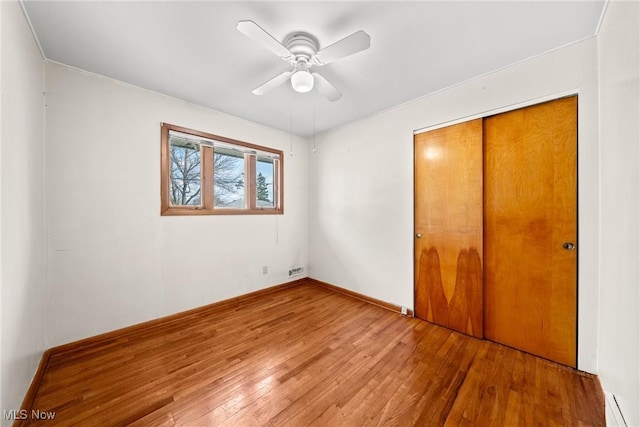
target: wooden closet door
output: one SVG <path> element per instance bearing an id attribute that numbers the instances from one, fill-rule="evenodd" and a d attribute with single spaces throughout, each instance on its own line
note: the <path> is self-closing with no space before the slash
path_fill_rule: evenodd
<path id="1" fill-rule="evenodd" d="M 484 184 L 485 275 L 484 292 L 484 333 L 487 338 L 575 368 L 577 352 L 577 97 L 570 97 L 486 118 L 484 124 L 485 163 Z"/>
<path id="2" fill-rule="evenodd" d="M 483 248 L 482 219 L 482 119 L 468 122 L 416 135 L 414 139 L 415 175 L 415 313 L 417 317 L 477 337 L 482 337 L 482 260 Z"/>

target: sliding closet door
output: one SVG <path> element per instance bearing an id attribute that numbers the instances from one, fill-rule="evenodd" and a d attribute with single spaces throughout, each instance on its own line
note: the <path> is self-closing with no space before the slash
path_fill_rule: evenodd
<path id="1" fill-rule="evenodd" d="M 483 245 L 482 222 L 482 119 L 472 121 L 416 135 L 414 140 L 415 158 L 415 311 L 416 317 L 477 337 L 482 337 L 482 263 Z"/>
<path id="2" fill-rule="evenodd" d="M 577 97 L 570 97 L 486 118 L 484 124 L 485 164 L 484 178 L 485 284 L 485 314 L 484 333 L 487 338 L 570 366 L 576 367 L 577 344 Z"/>

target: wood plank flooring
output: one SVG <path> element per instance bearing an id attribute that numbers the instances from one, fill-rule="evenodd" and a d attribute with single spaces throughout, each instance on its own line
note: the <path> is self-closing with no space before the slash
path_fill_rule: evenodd
<path id="1" fill-rule="evenodd" d="M 487 341 L 482 341 L 342 295 L 304 281 L 298 286 L 194 314 L 168 324 L 64 353 L 52 354 L 34 401 L 34 410 L 57 412 L 54 421 L 27 421 L 27 425 L 54 424 L 64 425 L 135 426 L 181 425 L 186 426 L 322 426 L 351 426 L 374 425 L 397 426 L 459 426 L 604 425 L 604 399 L 596 377 Z"/>

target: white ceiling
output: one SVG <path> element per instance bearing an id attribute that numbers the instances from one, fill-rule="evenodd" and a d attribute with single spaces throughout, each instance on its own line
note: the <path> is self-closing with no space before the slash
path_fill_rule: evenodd
<path id="1" fill-rule="evenodd" d="M 605 1 L 493 1 L 327 2 L 151 1 L 135 2 L 93 1 L 89 2 L 38 1 L 24 0 L 23 4 L 47 59 L 70 65 L 273 127 L 305 136 L 314 134 L 314 104 L 316 133 L 348 123 L 550 50 L 594 35 Z M 358 30 L 365 30 L 371 37 L 371 48 L 317 69 L 344 94 L 338 102 L 329 102 L 314 91 L 306 94 L 295 93 L 287 83 L 267 95 L 257 96 L 250 91 L 272 77 L 290 68 L 288 64 L 235 29 L 238 20 L 253 20 L 280 41 L 291 32 L 301 30 L 316 35 L 322 48 Z"/>

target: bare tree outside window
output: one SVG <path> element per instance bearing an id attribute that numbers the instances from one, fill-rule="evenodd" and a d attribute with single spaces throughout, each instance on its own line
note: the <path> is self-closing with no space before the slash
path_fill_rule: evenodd
<path id="1" fill-rule="evenodd" d="M 170 186 L 171 204 L 177 206 L 200 205 L 201 201 L 201 183 L 200 179 L 201 171 L 200 165 L 201 159 L 200 147 L 196 144 L 178 143 L 171 141 L 171 163 Z"/>
<path id="2" fill-rule="evenodd" d="M 176 140 L 171 142 L 171 203 L 175 206 L 197 206 L 201 204 L 201 155 L 199 145 Z M 243 156 L 215 153 L 214 160 L 215 204 L 220 207 L 244 204 L 244 160 Z"/>
<path id="3" fill-rule="evenodd" d="M 161 215 L 208 215 L 283 214 L 283 189 L 282 185 L 283 165 L 282 151 L 174 125 L 163 123 L 161 139 Z"/>
<path id="4" fill-rule="evenodd" d="M 216 148 L 214 154 L 214 201 L 216 207 L 236 207 L 240 208 L 244 207 L 245 200 L 244 181 L 244 156 L 231 153 L 226 153 Z"/>

